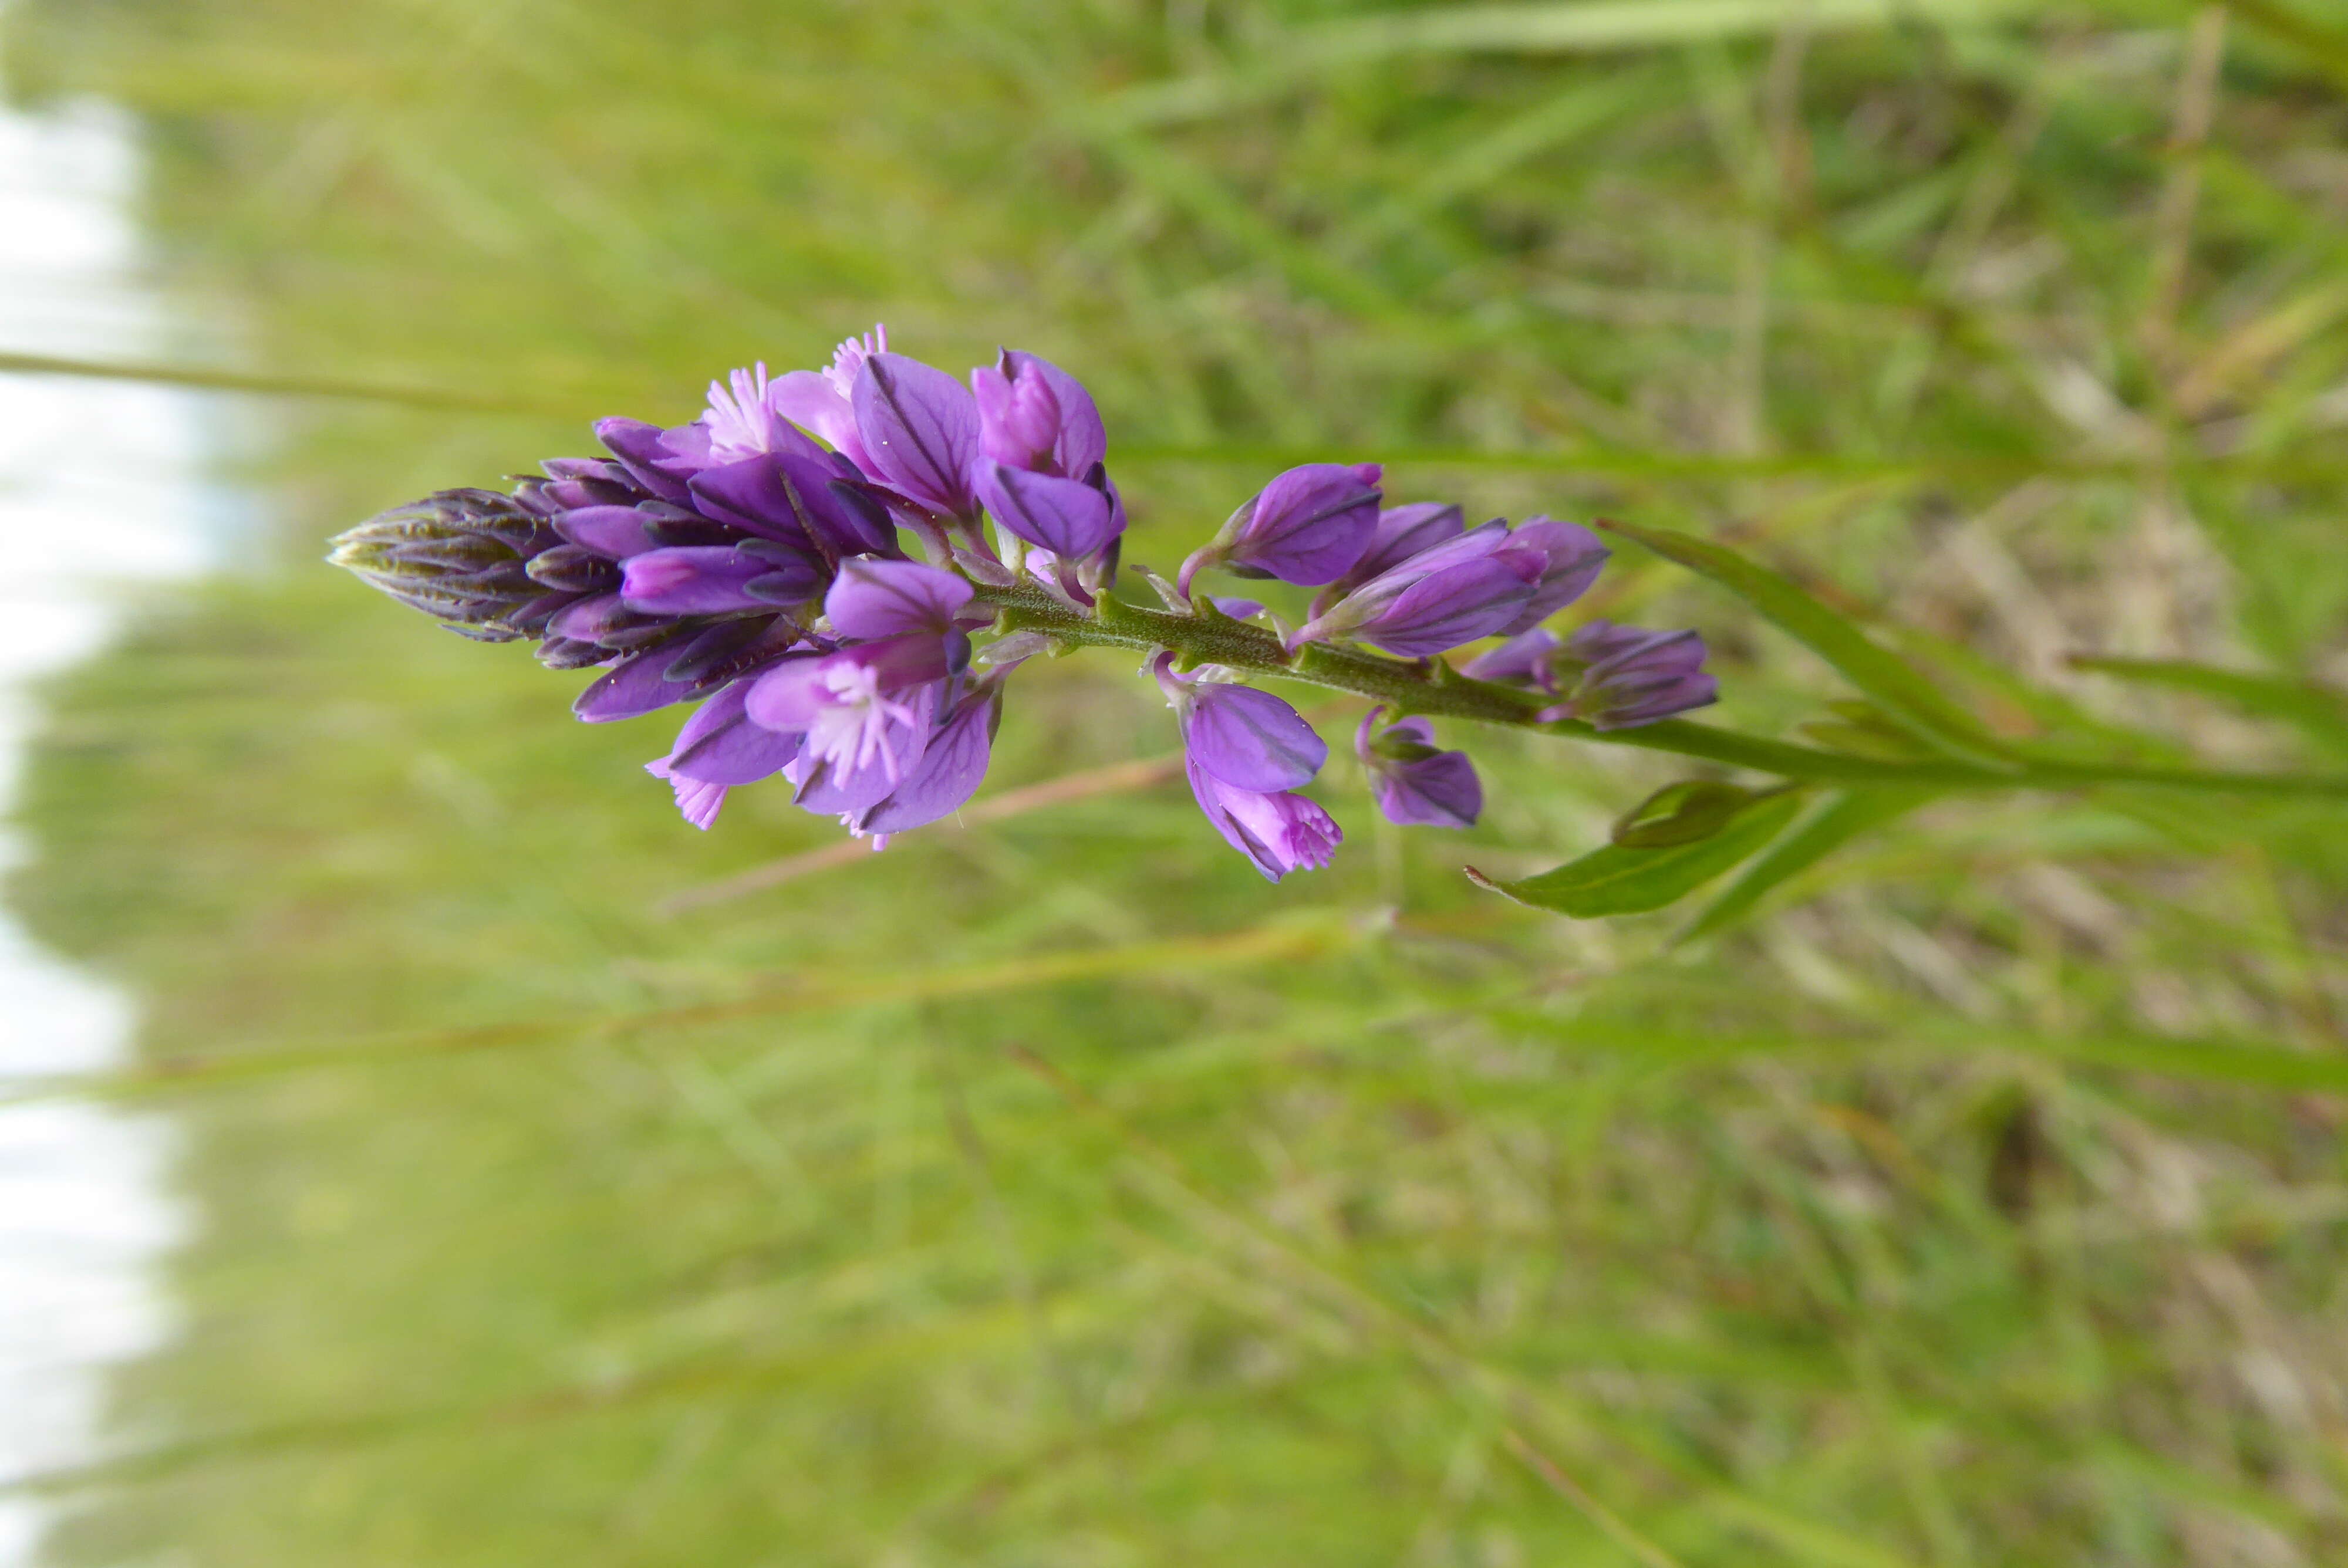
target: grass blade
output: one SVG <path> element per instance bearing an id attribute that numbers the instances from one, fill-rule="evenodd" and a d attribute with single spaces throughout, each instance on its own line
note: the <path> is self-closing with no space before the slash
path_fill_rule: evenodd
<path id="1" fill-rule="evenodd" d="M 2107 674 L 2119 679 L 2215 697 L 2252 714 L 2289 723 L 2328 749 L 2348 752 L 2348 696 L 2315 682 L 2216 667 L 2188 661 L 2074 654 L 2068 661 L 2075 668 Z"/>
<path id="2" fill-rule="evenodd" d="M 1997 766 L 2012 765 L 2004 747 L 1976 721 L 1904 661 L 1868 638 L 1858 627 L 1788 579 L 1719 545 L 1675 531 L 1601 520 L 1598 527 L 1628 538 L 1725 588 L 1825 660 L 1854 685 L 1924 739 L 1965 760 Z"/>
<path id="3" fill-rule="evenodd" d="M 1775 844 L 1758 858 L 1675 939 L 1675 944 L 1711 935 L 1737 922 L 1749 913 L 1768 892 L 1813 866 L 1857 836 L 1894 819 L 1931 798 L 1927 793 L 1896 790 L 1859 790 L 1838 793 L 1792 834 Z"/>

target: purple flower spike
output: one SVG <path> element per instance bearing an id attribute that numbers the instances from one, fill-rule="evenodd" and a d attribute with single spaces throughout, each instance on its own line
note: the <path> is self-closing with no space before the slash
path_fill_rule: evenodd
<path id="1" fill-rule="evenodd" d="M 1556 661 L 1564 644 L 1548 630 L 1537 628 L 1519 635 L 1464 664 L 1461 672 L 1472 679 L 1508 684 L 1529 686 L 1550 693 L 1556 691 Z"/>
<path id="2" fill-rule="evenodd" d="M 1503 636 L 1525 632 L 1581 597 L 1595 580 L 1610 553 L 1595 534 L 1585 528 L 1537 516 L 1519 527 L 1509 538 L 1509 548 L 1537 552 L 1543 563 L 1529 602 L 1513 621 L 1498 629 Z"/>
<path id="3" fill-rule="evenodd" d="M 1067 562 L 1080 561 L 1100 551 L 1116 536 L 1117 522 L 1110 494 L 1078 480 L 1030 472 L 989 458 L 974 465 L 974 490 L 989 514 L 1009 532 Z"/>
<path id="4" fill-rule="evenodd" d="M 953 630 L 954 619 L 974 596 L 971 584 L 953 573 L 911 560 L 863 559 L 846 561 L 825 600 L 826 613 L 838 635 L 861 640 L 876 640 L 919 632 L 940 636 Z"/>
<path id="5" fill-rule="evenodd" d="M 1469 759 L 1462 751 L 1438 751 L 1433 744 L 1433 723 L 1423 717 L 1401 719 L 1373 739 L 1374 725 L 1385 710 L 1381 706 L 1365 714 L 1356 733 L 1355 749 L 1369 779 L 1377 806 L 1388 820 L 1401 825 L 1427 825 L 1463 828 L 1474 825 L 1483 805 L 1480 783 Z"/>
<path id="6" fill-rule="evenodd" d="M 1277 882 L 1289 872 L 1324 867 L 1343 837 L 1342 832 L 1323 808 L 1304 796 L 1291 792 L 1254 792 L 1232 785 L 1204 770 L 1194 756 L 1185 764 L 1189 779 L 1202 813 L 1229 843 L 1245 856 L 1268 880 Z"/>
<path id="7" fill-rule="evenodd" d="M 676 615 L 722 614 L 805 602 L 822 587 L 822 578 L 811 561 L 779 546 L 767 545 L 761 552 L 725 546 L 660 548 L 629 558 L 623 565 L 622 600 L 629 610 L 646 614 Z"/>
<path id="8" fill-rule="evenodd" d="M 767 395 L 771 405 L 780 415 L 824 440 L 870 478 L 880 480 L 885 477 L 870 458 L 858 430 L 852 400 L 853 387 L 867 358 L 887 350 L 886 326 L 877 325 L 871 333 L 842 342 L 836 349 L 831 364 L 822 371 L 794 371 L 774 382 Z"/>
<path id="9" fill-rule="evenodd" d="M 1580 719 L 1602 731 L 1641 726 L 1716 701 L 1716 681 L 1701 668 L 1707 652 L 1700 635 L 1694 630 L 1655 631 L 1596 621 L 1578 630 L 1567 644 L 1567 654 L 1580 660 L 1597 655 L 1581 672 L 1564 702 L 1540 712 L 1542 722 L 1561 718 Z"/>
<path id="10" fill-rule="evenodd" d="M 1291 789 L 1310 782 L 1326 761 L 1328 746 L 1292 706 L 1273 695 L 1245 686 L 1186 678 L 1173 672 L 1171 653 L 1160 653 L 1151 667 L 1177 713 L 1190 762 L 1227 784 L 1245 791 L 1268 792 Z"/>
<path id="11" fill-rule="evenodd" d="M 966 518 L 974 515 L 977 506 L 969 489 L 969 472 L 978 451 L 979 418 L 971 393 L 946 373 L 898 354 L 869 354 L 856 378 L 852 396 L 856 426 L 870 462 L 881 479 L 918 505 L 941 515 Z"/>
<path id="12" fill-rule="evenodd" d="M 1106 433 L 1093 399 L 1079 382 L 1052 364 L 1025 352 L 1004 350 L 995 366 L 974 369 L 970 379 L 978 412 L 981 450 L 986 458 L 1007 467 L 1082 480 L 1106 456 Z"/>
<path id="13" fill-rule="evenodd" d="M 1332 583 L 1357 563 L 1369 546 L 1378 520 L 1380 466 L 1317 464 L 1292 468 L 1274 478 L 1259 495 L 1243 504 L 1211 541 L 1184 562 L 1177 587 L 1187 596 L 1192 577 L 1203 567 L 1220 563 L 1308 587 Z"/>

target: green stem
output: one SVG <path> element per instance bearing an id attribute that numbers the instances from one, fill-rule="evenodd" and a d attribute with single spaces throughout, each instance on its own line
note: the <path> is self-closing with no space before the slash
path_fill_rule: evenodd
<path id="1" fill-rule="evenodd" d="M 977 600 L 998 610 L 1002 631 L 1040 631 L 1066 645 L 1173 651 L 1184 669 L 1211 663 L 1255 675 L 1300 682 L 1385 702 L 1400 713 L 1456 717 L 1605 743 L 1669 753 L 1788 778 L 1854 784 L 1905 784 L 1948 790 L 2069 789 L 2101 784 L 2136 784 L 2204 792 L 2348 799 L 2348 778 L 2031 760 L 2005 771 L 1951 761 L 1896 761 L 1856 756 L 1675 720 L 1604 733 L 1577 720 L 1540 723 L 1533 717 L 1549 701 L 1539 693 L 1463 677 L 1442 661 L 1407 661 L 1320 644 L 1308 645 L 1291 657 L 1272 632 L 1203 607 L 1194 613 L 1147 609 L 1104 596 L 1090 615 L 1024 583 L 1012 589 L 976 585 Z"/>

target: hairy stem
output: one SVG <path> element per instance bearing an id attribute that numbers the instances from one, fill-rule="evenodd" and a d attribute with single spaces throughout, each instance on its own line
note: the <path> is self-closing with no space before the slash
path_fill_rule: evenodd
<path id="1" fill-rule="evenodd" d="M 2246 773 L 2031 759 L 2007 770 L 1953 761 L 1897 761 L 1845 754 L 1674 719 L 1606 733 L 1572 719 L 1542 723 L 1533 716 L 1550 701 L 1540 694 L 1462 676 L 1441 660 L 1409 661 L 1314 643 L 1290 656 L 1271 630 L 1224 616 L 1204 601 L 1191 613 L 1139 607 L 1104 595 L 1089 614 L 1026 584 L 1000 589 L 980 584 L 976 598 L 998 611 L 1000 630 L 1040 631 L 1068 646 L 1173 651 L 1183 669 L 1214 663 L 1255 676 L 1293 681 L 1362 696 L 1406 713 L 1461 718 L 1605 743 L 1678 754 L 1788 778 L 1859 784 L 1903 784 L 1946 790 L 2069 789 L 2105 783 L 2235 794 L 2348 799 L 2348 777 Z"/>

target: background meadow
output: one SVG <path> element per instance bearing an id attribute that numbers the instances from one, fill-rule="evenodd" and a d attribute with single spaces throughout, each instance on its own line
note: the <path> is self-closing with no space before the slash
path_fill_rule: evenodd
<path id="1" fill-rule="evenodd" d="M 1931 804 L 1848 847 L 1718 934 L 1674 945 L 1685 912 L 1574 923 L 1476 891 L 1460 866 L 1519 876 L 1580 855 L 1670 769 L 1639 754 L 1511 733 L 1478 739 L 1492 809 L 1470 835 L 1385 828 L 1342 762 L 1319 789 L 1350 836 L 1334 867 L 1266 887 L 1167 776 L 1170 718 L 1120 657 L 1081 655 L 1022 672 L 985 801 L 1076 774 L 1085 793 L 1046 810 L 977 810 L 871 855 L 796 861 L 837 837 L 775 786 L 740 791 L 705 838 L 641 771 L 671 725 L 572 723 L 572 677 L 439 633 L 315 561 L 326 535 L 409 497 L 586 450 L 594 415 L 682 420 L 728 366 L 809 364 L 880 318 L 903 350 L 957 369 L 1010 343 L 1065 364 L 1100 398 L 1140 560 L 1163 567 L 1288 462 L 1384 459 L 1389 496 L 1687 528 L 1764 558 L 1927 663 L 2001 733 L 2256 766 L 2347 767 L 2348 456 L 2348 29 L 2316 1 L 1656 0 L 1392 8 L 1307 0 L 19 0 L 0 22 L 15 101 L 120 105 L 148 149 L 148 244 L 183 319 L 167 377 L 211 385 L 265 436 L 225 456 L 275 520 L 239 570 L 141 605 L 117 648 L 56 682 L 18 816 L 34 855 L 10 886 L 40 938 L 133 989 L 144 1063 L 74 1088 L 169 1116 L 194 1229 L 164 1266 L 179 1332 L 110 1381 L 111 1459 L 5 1482 L 60 1510 L 46 1560 L 62 1564 L 2319 1564 L 2348 1556 L 2348 842 L 2340 808 L 2124 790 Z M 1824 666 L 1678 569 L 1623 545 L 1591 612 L 1704 630 L 1735 726 L 1787 734 L 1843 692 Z M 2289 703 L 2123 682 L 2072 666 L 2078 652 L 2191 660 L 2309 684 Z"/>

